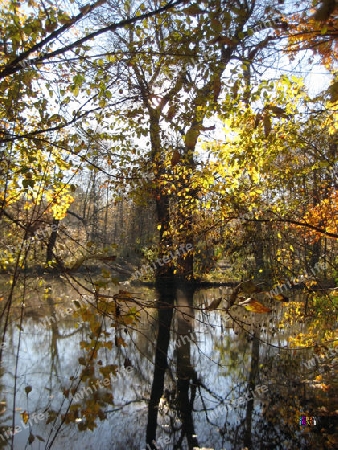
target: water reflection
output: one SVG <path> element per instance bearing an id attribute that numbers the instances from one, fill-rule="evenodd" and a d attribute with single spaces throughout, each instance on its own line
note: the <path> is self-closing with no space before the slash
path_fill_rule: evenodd
<path id="1" fill-rule="evenodd" d="M 172 448 L 182 448 L 184 441 L 188 441 L 188 449 L 199 446 L 194 429 L 193 412 L 193 407 L 197 389 L 199 384 L 197 374 L 191 361 L 191 346 L 194 327 L 193 287 L 188 285 L 175 286 L 174 279 L 167 278 L 157 286 L 159 297 L 159 328 L 156 349 L 155 365 L 150 402 L 148 408 L 148 420 L 146 440 L 148 449 L 154 449 L 163 443 L 172 443 Z M 168 353 L 171 327 L 173 318 L 174 300 L 177 313 L 175 326 L 176 342 L 174 342 L 174 354 L 175 360 L 174 364 L 168 364 Z M 167 435 L 155 436 L 158 425 L 158 412 L 161 397 L 163 398 L 161 406 L 169 421 L 161 424 L 161 428 Z M 171 386 L 164 389 L 164 381 L 167 368 Z"/>
<path id="2" fill-rule="evenodd" d="M 0 448 L 25 449 L 60 448 L 86 449 L 142 449 L 146 448 L 187 449 L 202 447 L 217 449 L 307 449 L 334 448 L 332 429 L 335 423 L 330 413 L 338 408 L 336 397 L 337 373 L 330 366 L 327 373 L 313 375 L 305 370 L 300 361 L 311 359 L 311 352 L 282 350 L 287 341 L 288 331 L 280 331 L 277 325 L 283 313 L 279 304 L 270 315 L 243 316 L 243 310 L 237 315 L 245 324 L 236 321 L 236 312 L 231 320 L 221 311 L 205 312 L 204 302 L 219 295 L 218 290 L 209 289 L 197 292 L 189 285 L 176 285 L 169 276 L 157 286 L 157 290 L 137 287 L 135 291 L 139 300 L 137 304 L 127 299 L 116 302 L 108 300 L 104 316 L 98 313 L 96 302 L 83 311 L 71 302 L 80 299 L 78 292 L 58 280 L 51 280 L 40 289 L 32 284 L 26 295 L 24 321 L 19 325 L 21 306 L 19 294 L 13 309 L 2 357 L 0 391 Z M 320 434 L 318 427 L 305 427 L 299 423 L 299 416 L 326 416 L 328 423 L 320 422 L 327 431 Z M 137 323 L 126 313 L 136 305 Z M 10 435 L 8 427 L 18 426 L 15 436 Z M 73 307 L 73 314 L 63 313 L 68 307 Z M 120 321 L 113 320 L 118 307 Z M 120 290 L 116 287 L 111 297 Z M 225 301 L 229 292 L 224 292 Z"/>

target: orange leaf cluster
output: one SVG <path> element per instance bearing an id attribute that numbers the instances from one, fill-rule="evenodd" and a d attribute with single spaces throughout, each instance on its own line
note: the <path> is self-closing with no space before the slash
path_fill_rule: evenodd
<path id="1" fill-rule="evenodd" d="M 288 22 L 289 49 L 287 50 L 295 53 L 301 50 L 309 49 L 321 58 L 321 62 L 328 68 L 332 68 L 338 56 L 338 22 L 336 13 L 338 9 L 338 7 L 335 7 L 334 11 L 326 17 L 319 18 L 316 12 L 310 18 L 306 15 L 302 16 L 298 14 L 292 17 L 292 23 Z"/>
<path id="2" fill-rule="evenodd" d="M 319 228 L 324 228 L 327 232 L 334 233 L 338 233 L 338 192 L 333 190 L 330 195 L 315 206 L 310 208 L 304 217 L 304 221 Z M 308 230 L 307 232 L 308 236 L 314 238 L 315 241 L 320 238 L 321 233 L 317 232 L 314 230 Z"/>

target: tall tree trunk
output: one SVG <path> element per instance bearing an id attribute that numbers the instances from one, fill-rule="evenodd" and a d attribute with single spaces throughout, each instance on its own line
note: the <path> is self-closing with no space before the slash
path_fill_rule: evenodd
<path id="1" fill-rule="evenodd" d="M 254 246 L 255 268 L 255 277 L 260 278 L 265 276 L 264 271 L 264 253 L 263 234 L 262 225 L 260 222 L 255 223 L 254 238 Z"/>
<path id="2" fill-rule="evenodd" d="M 47 245 L 46 260 L 47 264 L 53 261 L 54 257 L 54 248 L 57 240 L 58 234 L 58 228 L 60 220 L 53 218 L 52 227 L 52 231 L 49 237 Z"/>
<path id="3" fill-rule="evenodd" d="M 319 260 L 321 255 L 321 238 L 317 238 L 319 239 L 313 243 L 310 250 L 311 252 L 310 263 L 310 267 L 306 269 L 312 270 L 310 269 L 314 267 L 315 267 Z M 320 203 L 321 199 L 320 189 L 318 185 L 318 181 L 319 174 L 317 170 L 313 170 L 313 184 L 312 201 L 313 207 L 315 207 Z M 321 223 L 320 221 L 318 225 L 322 226 L 322 222 Z"/>

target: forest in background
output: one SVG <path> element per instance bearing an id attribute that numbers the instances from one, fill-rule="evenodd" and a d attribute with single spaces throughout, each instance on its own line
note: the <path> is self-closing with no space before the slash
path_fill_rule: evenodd
<path id="1" fill-rule="evenodd" d="M 162 271 L 174 271 L 179 276 L 198 279 L 212 270 L 220 258 L 233 268 L 232 278 L 265 277 L 276 283 L 308 272 L 324 256 L 330 276 L 335 276 L 337 227 L 337 112 L 336 44 L 337 28 L 335 2 L 300 2 L 296 4 L 281 1 L 131 2 L 98 1 L 90 5 L 75 1 L 57 3 L 2 1 L 1 20 L 2 32 L 0 69 L 1 95 L 0 123 L 1 201 L 1 269 L 6 272 L 24 267 L 53 266 L 76 269 L 86 262 L 119 255 L 138 268 L 142 256 L 150 262 L 182 243 L 192 242 L 195 249 L 173 267 L 169 263 Z M 315 89 L 294 73 L 320 73 L 314 79 L 324 83 Z"/>
<path id="2" fill-rule="evenodd" d="M 2 5 L 1 108 L 1 208 L 2 268 L 43 263 L 74 267 L 98 254 L 153 257 L 182 242 L 194 242 L 194 254 L 178 263 L 178 272 L 188 277 L 210 271 L 218 257 L 240 262 L 245 277 L 265 273 L 274 278 L 306 272 L 317 263 L 323 254 L 333 269 L 337 228 L 337 155 L 337 82 L 335 77 L 336 23 L 332 2 L 322 2 L 316 8 L 307 2 L 299 2 L 299 13 L 283 2 L 152 2 L 117 3 L 100 1 L 90 5 L 73 2 L 54 5 L 47 3 L 4 1 Z M 306 71 L 316 70 L 331 73 L 331 85 L 311 98 L 303 79 L 282 71 L 291 64 Z"/>
<path id="3" fill-rule="evenodd" d="M 2 283 L 0 293 L 2 342 L 0 360 L 18 332 L 17 346 L 13 346 L 15 388 L 11 416 L 14 430 L 18 366 L 24 363 L 19 342 L 27 337 L 27 318 L 40 318 L 52 336 L 50 354 L 58 355 L 58 339 L 63 339 L 61 321 L 68 314 L 56 307 L 65 291 L 64 307 L 72 306 L 76 325 L 69 335 L 84 331 L 76 370 L 78 375 L 62 387 L 65 400 L 79 388 L 116 371 L 115 356 L 119 356 L 143 317 L 146 343 L 155 343 L 149 358 L 154 370 L 149 397 L 146 442 L 152 448 L 156 439 L 158 412 L 165 381 L 171 332 L 182 345 L 176 347 L 178 406 L 190 427 L 195 392 L 186 375 L 197 381 L 197 374 L 189 360 L 193 342 L 181 339 L 193 335 L 194 321 L 211 326 L 228 315 L 234 343 L 238 333 L 243 332 L 250 355 L 250 369 L 238 379 L 253 391 L 260 375 L 260 345 L 278 340 L 276 347 L 294 369 L 299 362 L 296 350 L 310 348 L 316 351 L 320 367 L 336 368 L 327 347 L 337 348 L 337 291 L 338 185 L 337 142 L 338 94 L 337 57 L 338 9 L 335 1 L 241 0 L 159 0 L 39 1 L 0 0 L 0 271 Z M 111 393 L 99 404 L 94 394 L 79 405 L 68 404 L 66 411 L 48 406 L 48 423 L 59 424 L 46 448 L 51 448 L 62 425 L 78 421 L 78 414 L 87 414 L 87 420 L 78 424 L 79 431 L 96 428 L 96 420 L 106 418 L 105 407 L 114 403 Z M 204 300 L 194 294 L 203 283 L 229 283 L 233 289 Z M 152 282 L 156 287 L 156 300 L 149 293 L 140 299 L 127 280 Z M 233 366 L 230 339 L 222 341 L 221 332 L 216 351 Z M 326 373 L 319 387 L 321 394 L 336 390 L 335 380 Z M 248 400 L 246 441 L 250 441 L 254 403 Z M 136 360 L 132 351 L 119 364 L 129 368 Z M 271 403 L 264 413 L 269 421 L 275 413 L 272 387 Z M 289 427 L 293 417 L 286 407 L 279 410 Z M 27 404 L 32 385 L 24 387 Z M 295 287 L 301 301 L 291 301 Z M 59 379 L 51 386 L 60 392 Z M 295 395 L 294 414 L 300 409 Z M 264 372 L 263 380 L 272 378 Z"/>
<path id="4" fill-rule="evenodd" d="M 3 274 L 10 274 L 10 293 L 4 304 L 5 332 L 16 287 L 27 274 L 68 273 L 98 273 L 87 292 L 98 298 L 100 289 L 130 278 L 156 282 L 157 289 L 166 299 L 168 286 L 182 286 L 189 298 L 201 281 L 222 283 L 257 282 L 268 292 L 302 287 L 307 292 L 329 288 L 334 296 L 337 276 L 337 103 L 338 99 L 336 2 L 213 1 L 127 2 L 100 1 L 89 4 L 73 1 L 54 4 L 30 1 L 24 2 L 3 1 L 1 15 L 2 30 L 0 78 L 1 94 L 0 119 L 1 172 L 0 197 L 1 242 L 0 267 Z M 330 299 L 333 313 L 336 297 Z M 230 304 L 237 300 L 238 288 Z"/>

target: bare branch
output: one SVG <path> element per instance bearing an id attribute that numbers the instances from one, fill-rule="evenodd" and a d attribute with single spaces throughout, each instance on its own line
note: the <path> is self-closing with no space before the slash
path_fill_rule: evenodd
<path id="1" fill-rule="evenodd" d="M 122 20 L 116 24 L 112 24 L 89 34 L 68 45 L 51 52 L 43 54 L 40 56 L 32 59 L 28 62 L 34 65 L 42 62 L 46 60 L 65 53 L 102 34 L 139 22 L 164 12 L 186 2 L 186 0 L 179 0 L 175 1 L 170 1 L 165 5 L 152 11 L 127 19 Z M 0 79 L 18 72 L 22 69 L 21 63 L 32 53 L 43 48 L 48 43 L 55 38 L 58 37 L 90 12 L 103 3 L 100 0 L 90 7 L 85 9 L 84 12 L 75 17 L 73 21 L 64 25 L 60 28 L 51 34 L 45 39 L 20 55 L 0 72 Z"/>

